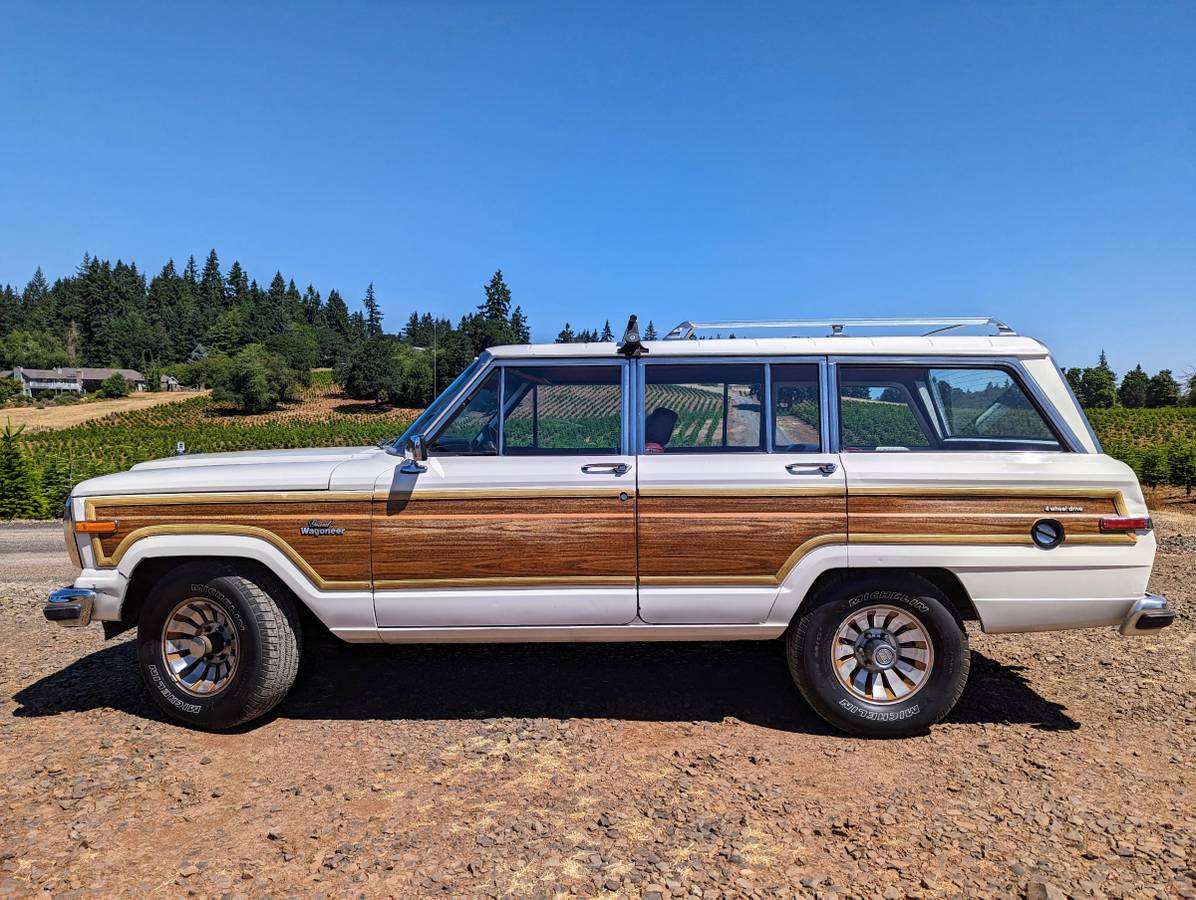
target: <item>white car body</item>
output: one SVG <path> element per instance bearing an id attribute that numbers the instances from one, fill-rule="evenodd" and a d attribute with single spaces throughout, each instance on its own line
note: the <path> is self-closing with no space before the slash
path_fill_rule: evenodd
<path id="1" fill-rule="evenodd" d="M 96 508 L 142 503 L 218 503 L 235 510 L 263 495 L 302 514 L 307 505 L 329 497 L 367 502 L 375 518 L 398 495 L 404 503 L 425 498 L 570 496 L 570 492 L 620 492 L 641 503 L 652 496 L 800 496 L 861 497 L 886 497 L 886 492 L 926 498 L 1013 497 L 1109 497 L 1123 517 L 1146 517 L 1147 509 L 1135 475 L 1128 467 L 1104 454 L 1044 345 L 1030 338 L 1003 334 L 991 336 L 773 338 L 648 342 L 645 355 L 624 360 L 613 344 L 558 344 L 492 348 L 459 393 L 461 399 L 495 367 L 563 362 L 619 365 L 623 395 L 621 452 L 613 456 L 430 456 L 415 473 L 399 449 L 368 447 L 190 455 L 144 463 L 127 472 L 84 481 L 70 495 L 68 524 L 93 520 Z M 956 578 L 985 632 L 1010 632 L 1120 625 L 1142 604 L 1155 552 L 1155 537 L 1145 528 L 1115 540 L 1068 540 L 1049 550 L 1023 540 L 939 533 L 910 513 L 907 525 L 877 541 L 848 529 L 802 554 L 775 584 L 763 578 L 648 578 L 637 572 L 622 580 L 448 579 L 380 579 L 369 567 L 355 578 L 334 580 L 317 576 L 284 535 L 256 531 L 252 523 L 221 527 L 207 520 L 144 528 L 108 553 L 94 534 L 68 534 L 82 568 L 74 588 L 95 593 L 89 620 L 129 623 L 126 594 L 141 567 L 154 559 L 241 558 L 266 566 L 333 633 L 351 642 L 417 642 L 747 639 L 775 639 L 791 624 L 818 578 L 828 572 L 874 569 L 940 570 Z M 828 434 L 837 414 L 830 400 L 840 365 L 901 363 L 1000 366 L 1016 374 L 1066 446 L 1063 451 L 843 452 Z M 645 454 L 641 410 L 645 365 L 731 361 L 815 364 L 820 374 L 824 443 L 820 453 Z M 402 540 L 383 547 L 375 524 L 370 553 L 402 554 Z M 1042 516 L 1068 521 L 1068 514 L 1043 509 Z M 609 470 L 583 473 L 580 466 L 592 463 Z M 325 547 L 344 538 L 330 533 Z M 539 552 L 554 554 L 551 540 Z"/>

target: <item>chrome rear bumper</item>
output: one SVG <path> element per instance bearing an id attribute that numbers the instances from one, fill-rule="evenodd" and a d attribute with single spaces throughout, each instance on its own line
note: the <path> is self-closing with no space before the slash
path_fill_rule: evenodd
<path id="1" fill-rule="evenodd" d="M 1161 595 L 1147 594 L 1135 603 L 1125 617 L 1119 629 L 1122 635 L 1150 634 L 1171 625 L 1175 617 L 1175 612 Z"/>
<path id="2" fill-rule="evenodd" d="M 43 614 L 47 620 L 63 626 L 72 627 L 84 626 L 90 623 L 96 595 L 94 590 L 71 587 L 58 588 L 52 592 L 43 608 Z"/>

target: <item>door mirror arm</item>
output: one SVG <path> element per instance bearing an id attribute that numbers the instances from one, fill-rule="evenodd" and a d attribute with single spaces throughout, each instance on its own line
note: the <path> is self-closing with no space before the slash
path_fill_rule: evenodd
<path id="1" fill-rule="evenodd" d="M 427 466 L 424 464 L 428 458 L 426 445 L 422 434 L 417 434 L 409 438 L 404 448 L 405 458 L 399 470 L 403 474 L 417 474 L 427 471 Z"/>

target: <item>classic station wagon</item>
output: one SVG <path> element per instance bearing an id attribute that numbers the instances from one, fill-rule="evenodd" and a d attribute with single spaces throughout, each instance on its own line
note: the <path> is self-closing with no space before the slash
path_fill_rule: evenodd
<path id="1" fill-rule="evenodd" d="M 829 722 L 856 735 L 903 735 L 925 730 L 953 709 L 969 672 L 966 620 L 994 633 L 1117 625 L 1125 636 L 1165 627 L 1174 617 L 1165 600 L 1144 593 L 1156 548 L 1150 518 L 1133 471 L 1105 455 L 1045 346 L 992 319 L 960 319 L 683 323 L 664 340 L 641 344 L 633 319 L 623 342 L 496 347 L 481 355 L 398 437 L 384 446 L 178 456 L 81 483 L 66 503 L 67 546 L 83 572 L 45 604 L 46 618 L 70 626 L 101 620 L 109 637 L 136 626 L 140 664 L 149 693 L 168 714 L 196 726 L 223 729 L 262 715 L 281 701 L 297 676 L 302 621 L 355 643 L 784 639 L 791 675 L 808 703 Z M 705 332 L 778 332 L 787 336 L 695 339 Z M 818 327 L 825 336 L 789 337 Z"/>

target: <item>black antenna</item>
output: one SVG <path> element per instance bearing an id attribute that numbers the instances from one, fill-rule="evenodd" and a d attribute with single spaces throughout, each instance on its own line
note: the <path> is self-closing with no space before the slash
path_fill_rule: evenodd
<path id="1" fill-rule="evenodd" d="M 647 348 L 641 343 L 637 320 L 637 316 L 633 314 L 629 318 L 621 343 L 617 349 L 618 353 L 630 359 L 640 356 L 649 352 Z"/>

